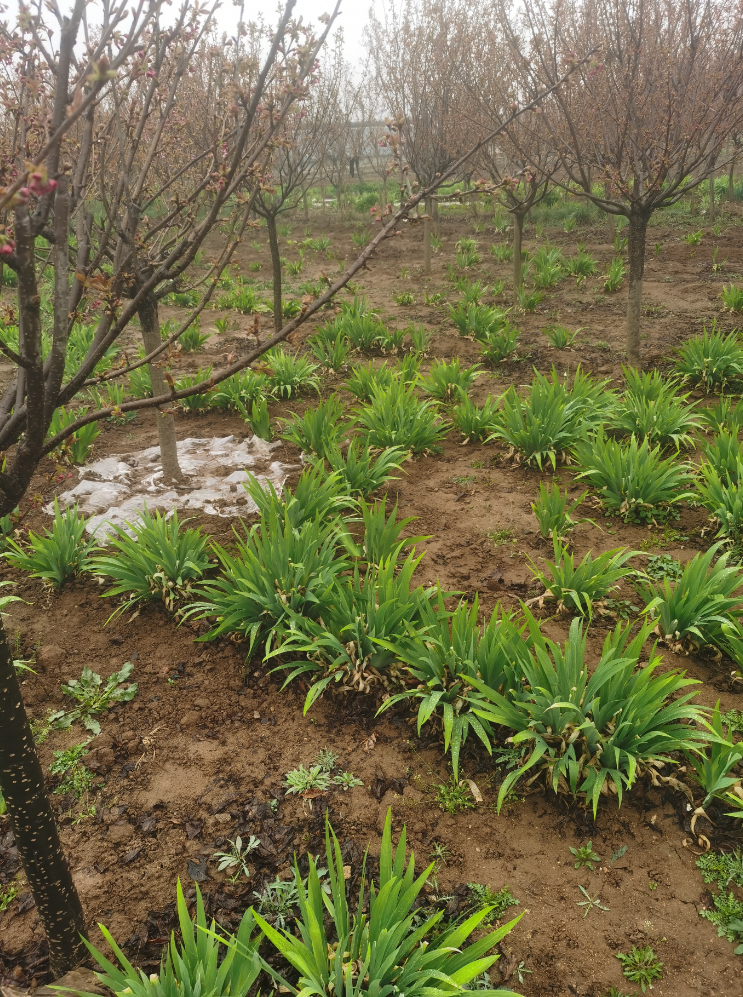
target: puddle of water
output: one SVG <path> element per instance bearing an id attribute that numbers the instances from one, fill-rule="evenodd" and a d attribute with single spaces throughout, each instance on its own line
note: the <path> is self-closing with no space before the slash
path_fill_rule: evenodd
<path id="1" fill-rule="evenodd" d="M 250 473 L 262 484 L 270 481 L 278 491 L 292 466 L 271 459 L 273 451 L 280 445 L 254 437 L 239 441 L 233 435 L 221 438 L 191 438 L 177 442 L 178 459 L 186 480 L 177 486 L 163 482 L 159 446 L 151 447 L 139 452 L 107 457 L 79 468 L 79 482 L 70 490 L 58 496 L 59 507 L 64 509 L 77 502 L 81 513 L 91 518 L 85 527 L 90 534 L 105 522 L 121 526 L 145 508 L 170 513 L 175 507 L 180 511 L 200 510 L 207 514 L 225 517 L 243 516 L 257 511 L 255 504 L 242 486 Z M 44 511 L 53 515 L 54 507 L 52 503 L 44 507 Z"/>

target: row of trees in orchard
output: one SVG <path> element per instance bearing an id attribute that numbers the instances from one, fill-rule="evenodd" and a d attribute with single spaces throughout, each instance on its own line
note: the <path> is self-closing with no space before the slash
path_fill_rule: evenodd
<path id="1" fill-rule="evenodd" d="M 731 161 L 743 115 L 743 20 L 733 0 L 520 0 L 512 6 L 501 0 L 379 0 L 366 27 L 367 63 L 358 73 L 349 67 L 336 26 L 341 1 L 313 27 L 295 16 L 295 0 L 289 0 L 272 29 L 247 23 L 239 2 L 234 35 L 222 35 L 214 19 L 218 3 L 159 0 L 65 0 L 35 0 L 0 14 L 0 261 L 15 274 L 16 305 L 5 296 L 0 350 L 13 365 L 13 376 L 0 393 L 0 516 L 10 513 L 22 498 L 42 458 L 83 425 L 113 415 L 114 409 L 87 410 L 57 435 L 49 435 L 54 413 L 85 389 L 149 365 L 153 397 L 123 402 L 118 412 L 149 408 L 156 412 L 164 478 L 180 480 L 172 403 L 204 391 L 250 365 L 265 351 L 290 336 L 360 271 L 407 214 L 424 212 L 425 269 L 430 269 L 430 236 L 441 186 L 461 183 L 463 196 L 499 199 L 514 219 L 514 287 L 521 285 L 521 235 L 528 212 L 555 186 L 628 219 L 630 272 L 626 343 L 631 361 L 639 360 L 639 326 L 646 230 L 652 213 L 677 201 Z M 82 958 L 85 918 L 60 846 L 7 641 L 0 625 L 0 781 L 26 874 L 49 940 L 52 969 L 59 974 Z M 360 164 L 385 190 L 378 231 L 364 249 L 298 316 L 283 322 L 277 218 L 288 210 L 307 211 L 308 189 L 331 183 L 340 204 L 345 183 Z M 250 226 L 266 223 L 274 268 L 274 333 L 199 383 L 179 391 L 161 365 L 165 354 L 207 305 Z M 196 302 L 171 336 L 160 336 L 159 301 L 186 288 Z M 139 357 L 123 351 L 101 374 L 101 363 L 136 318 L 143 345 Z"/>
<path id="2" fill-rule="evenodd" d="M 0 515 L 9 514 L 23 497 L 41 459 L 82 426 L 109 416 L 149 407 L 156 412 L 164 479 L 180 479 L 172 403 L 205 391 L 243 369 L 306 322 L 358 272 L 409 212 L 436 193 L 436 186 L 460 175 L 466 163 L 528 104 L 478 137 L 423 189 L 401 188 L 400 203 L 355 260 L 289 322 L 283 323 L 278 279 L 274 334 L 194 386 L 179 391 L 160 365 L 165 354 L 208 304 L 247 229 L 265 218 L 273 256 L 277 258 L 276 217 L 306 195 L 307 185 L 347 169 L 347 130 L 357 95 L 339 45 L 325 45 L 339 13 L 340 3 L 313 28 L 294 16 L 295 0 L 288 0 L 273 30 L 245 24 L 242 4 L 234 37 L 219 37 L 214 20 L 218 5 L 185 0 L 173 11 L 168 0 L 72 0 L 64 12 L 54 0 L 39 0 L 12 13 L 0 8 L 0 258 L 15 275 L 16 306 L 3 297 L 0 349 L 15 370 L 0 394 Z M 61 847 L 7 638 L 0 621 L 0 785 L 28 883 L 48 939 L 51 970 L 59 976 L 84 958 L 85 916 Z M 56 434 L 49 432 L 55 412 L 88 387 L 121 378 L 148 364 L 153 396 L 98 410 L 78 409 L 79 418 Z M 158 304 L 169 293 L 185 289 L 195 303 L 176 332 L 162 340 Z M 101 364 L 136 318 L 142 342 L 139 358 L 120 348 L 113 366 Z"/>
<path id="3" fill-rule="evenodd" d="M 499 138 L 469 161 L 464 177 L 484 178 L 513 217 L 515 287 L 521 284 L 521 234 L 527 213 L 555 187 L 592 203 L 611 216 L 624 216 L 628 222 L 629 290 L 627 313 L 627 354 L 632 363 L 640 360 L 640 316 L 647 225 L 654 212 L 671 205 L 733 163 L 743 120 L 743 19 L 739 5 L 729 0 L 491 0 L 481 3 L 464 0 L 395 0 L 372 15 L 366 35 L 370 53 L 369 73 L 381 108 L 391 117 L 399 116 L 402 157 L 416 181 L 425 186 L 466 148 L 473 135 L 484 134 L 513 109 L 549 91 L 529 115 L 518 116 Z M 577 67 L 565 82 L 557 85 L 569 66 Z"/>

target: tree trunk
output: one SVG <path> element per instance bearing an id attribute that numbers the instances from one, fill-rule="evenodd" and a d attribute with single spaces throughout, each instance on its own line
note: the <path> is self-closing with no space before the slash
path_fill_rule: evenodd
<path id="1" fill-rule="evenodd" d="M 303 189 L 302 197 L 303 201 L 304 213 L 305 222 L 309 222 L 309 208 L 307 195 L 307 191 Z"/>
<path id="2" fill-rule="evenodd" d="M 321 192 L 321 209 L 324 215 L 325 209 L 325 188 L 323 185 L 320 190 Z"/>
<path id="3" fill-rule="evenodd" d="M 513 212 L 513 272 L 514 300 L 516 300 L 516 295 L 523 285 L 523 280 L 522 257 L 521 252 L 524 218 L 524 214 L 520 212 Z"/>
<path id="4" fill-rule="evenodd" d="M 438 200 L 433 197 L 432 202 L 433 231 L 436 236 L 440 236 L 439 209 Z"/>
<path id="5" fill-rule="evenodd" d="M 645 243 L 648 218 L 640 215 L 630 215 L 629 220 L 628 234 L 629 284 L 627 312 L 627 353 L 629 364 L 640 365 L 640 323 L 645 254 Z"/>
<path id="6" fill-rule="evenodd" d="M 427 197 L 425 207 L 425 216 L 423 226 L 424 252 L 424 273 L 429 276 L 431 272 L 431 209 L 431 199 Z"/>
<path id="7" fill-rule="evenodd" d="M 184 477 L 178 461 L 176 435 L 173 414 L 163 413 L 157 408 L 156 416 L 163 477 L 164 482 L 182 481 Z M 160 331 L 157 300 L 152 295 L 148 295 L 139 306 L 138 311 L 145 350 L 149 354 L 161 345 Z M 167 393 L 169 389 L 160 367 L 152 363 L 148 364 L 154 397 Z"/>
<path id="8" fill-rule="evenodd" d="M 732 157 L 729 167 L 727 200 L 731 203 L 734 199 L 734 179 L 735 157 Z"/>
<path id="9" fill-rule="evenodd" d="M 47 936 L 52 974 L 58 979 L 86 959 L 87 951 L 80 937 L 86 930 L 83 909 L 67 862 L 60 843 L 57 826 L 45 788 L 43 771 L 37 755 L 4 627 L 0 620 L 0 787 L 6 802 L 8 815 L 28 884 L 36 903 L 36 909 Z"/>
<path id="10" fill-rule="evenodd" d="M 273 214 L 266 217 L 271 255 L 273 276 L 274 322 L 274 328 L 277 333 L 282 328 L 282 284 L 281 263 L 277 233 L 276 218 Z"/>

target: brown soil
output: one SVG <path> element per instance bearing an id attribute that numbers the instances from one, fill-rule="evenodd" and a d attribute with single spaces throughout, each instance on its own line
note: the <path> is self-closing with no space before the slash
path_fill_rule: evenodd
<path id="1" fill-rule="evenodd" d="M 73 825 L 74 801 L 55 796 L 66 851 L 90 922 L 104 922 L 136 963 L 154 967 L 174 921 L 175 880 L 200 881 L 211 911 L 226 928 L 233 927 L 261 885 L 288 871 L 292 855 L 322 850 L 326 810 L 356 874 L 366 844 L 377 854 L 385 812 L 391 806 L 396 830 L 405 824 L 420 864 L 440 842 L 451 852 L 439 875 L 440 888 L 458 898 L 461 885 L 475 880 L 497 890 L 508 883 L 526 915 L 506 940 L 494 973 L 523 995 L 576 994 L 601 997 L 611 985 L 630 991 L 614 954 L 650 943 L 665 965 L 658 995 L 741 993 L 741 962 L 698 912 L 711 900 L 695 864 L 686 798 L 674 790 L 638 784 L 619 809 L 603 801 L 596 822 L 582 804 L 538 789 L 495 814 L 499 772 L 488 757 L 469 744 L 463 758 L 464 775 L 479 785 L 485 801 L 476 808 L 448 816 L 436 804 L 436 788 L 451 776 L 436 730 L 418 739 L 413 716 L 403 707 L 377 718 L 374 697 L 327 696 L 305 717 L 301 685 L 283 691 L 257 657 L 245 666 L 241 645 L 195 643 L 199 628 L 178 626 L 159 605 L 105 625 L 112 608 L 93 579 L 84 578 L 53 595 L 4 566 L 25 601 L 9 607 L 6 625 L 27 656 L 38 646 L 37 671 L 22 684 L 26 706 L 34 718 L 65 704 L 59 685 L 88 666 L 105 676 L 132 660 L 140 690 L 133 702 L 112 709 L 86 760 L 98 774 L 95 815 Z M 502 447 L 459 446 L 452 437 L 439 455 L 415 460 L 389 489 L 403 515 L 418 516 L 410 532 L 432 535 L 418 577 L 478 598 L 487 615 L 499 599 L 507 607 L 537 592 L 527 561 L 552 553 L 536 531 L 530 504 L 544 475 L 509 463 Z M 521 318 L 520 358 L 479 379 L 474 399 L 531 381 L 532 369 L 583 367 L 620 385 L 625 291 L 605 296 L 591 279 L 579 291 L 567 280 L 547 297 L 540 312 Z M 743 261 L 742 229 L 731 218 L 720 237 L 689 248 L 677 229 L 651 229 L 649 242 L 663 242 L 662 252 L 648 260 L 643 348 L 648 362 L 666 369 L 674 346 L 714 317 L 731 326 L 718 307 L 719 286 L 735 275 L 711 272 L 713 240 L 733 270 Z M 411 227 L 384 247 L 360 286 L 391 324 L 421 321 L 435 332 L 432 356 L 477 360 L 476 345 L 458 338 L 442 308 L 396 306 L 391 293 L 404 290 L 452 293 L 443 268 L 466 227 L 462 222 L 443 224 L 444 243 L 429 283 L 420 276 L 420 229 Z M 585 522 L 575 530 L 575 553 L 642 544 L 685 560 L 703 546 L 701 512 L 686 508 L 671 534 L 601 519 L 599 528 Z M 29 895 L 0 916 L 0 980 L 35 986 L 48 980 L 43 933 Z M 283 794 L 284 774 L 327 746 L 340 753 L 339 763 L 363 780 L 365 786 L 307 802 Z M 682 668 L 701 681 L 699 703 L 741 709 L 743 696 L 729 687 L 730 664 L 664 653 L 664 668 Z M 252 833 L 261 839 L 249 885 L 232 888 L 210 858 L 229 838 Z M 75 481 L 75 472 L 45 461 L 21 507 L 24 525 L 38 530 L 47 521 L 38 506 Z M 105 424 L 94 456 L 144 448 L 157 442 L 153 415 L 142 414 L 125 426 Z M 212 413 L 178 416 L 178 436 L 245 434 L 238 417 Z M 239 317 L 240 329 L 212 338 L 202 354 L 178 357 L 176 368 L 193 369 L 240 348 L 254 323 Z M 614 254 L 603 230 L 548 234 L 570 253 L 582 238 L 603 265 Z M 584 328 L 578 349 L 560 352 L 548 347 L 540 329 L 557 320 Z M 0 819 L 0 883 L 8 883 L 19 867 L 7 819 Z M 591 840 L 602 861 L 596 871 L 575 870 L 569 848 Z M 81 741 L 82 731 L 54 732 L 39 750 L 45 768 L 56 750 Z M 714 847 L 729 847 L 741 839 L 725 820 L 702 827 Z M 313 223 L 314 234 L 330 231 L 334 248 L 351 257 L 350 227 L 322 223 Z M 229 543 L 234 522 L 202 516 L 203 527 L 222 543 Z M 589 650 L 595 661 L 610 621 L 598 619 L 589 631 Z M 569 623 L 543 612 L 545 632 L 564 641 Z M 509 269 L 483 254 L 482 278 L 507 277 Z M 582 916 L 580 884 L 606 908 Z M 273 417 L 307 405 L 305 400 L 272 406 Z M 308 261 L 301 278 L 314 277 L 327 261 Z M 323 394 L 339 387 L 344 375 L 324 381 Z M 279 458 L 295 463 L 297 450 L 287 445 Z M 520 984 L 514 971 L 521 962 L 531 971 Z M 580 494 L 568 468 L 558 476 Z M 479 235 L 483 249 L 498 238 L 490 232 Z M 613 866 L 608 859 L 625 844 L 628 850 Z M 270 265 L 264 248 L 248 257 Z M 259 335 L 269 334 L 269 322 L 262 318 Z M 486 534 L 508 530 L 496 543 Z M 634 598 L 628 587 L 617 598 Z"/>

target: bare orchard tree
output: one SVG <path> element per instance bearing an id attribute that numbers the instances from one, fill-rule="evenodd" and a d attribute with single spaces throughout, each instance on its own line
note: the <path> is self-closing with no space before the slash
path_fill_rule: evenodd
<path id="1" fill-rule="evenodd" d="M 327 70 L 322 70 L 312 85 L 308 98 L 289 112 L 271 155 L 271 165 L 268 175 L 255 196 L 254 211 L 266 220 L 272 264 L 273 282 L 274 327 L 277 332 L 282 328 L 282 265 L 278 240 L 277 219 L 280 214 L 296 209 L 305 194 L 323 168 L 337 110 L 341 80 L 338 64 L 331 63 Z"/>
<path id="2" fill-rule="evenodd" d="M 503 131 L 497 140 L 484 146 L 474 164 L 489 181 L 499 200 L 510 214 L 513 222 L 513 289 L 516 296 L 523 284 L 522 242 L 525 219 L 534 206 L 543 201 L 551 187 L 551 181 L 560 166 L 560 159 L 543 125 L 541 114 L 532 113 L 518 117 Z M 518 76 L 513 73 L 513 61 L 502 32 L 487 10 L 474 6 L 466 20 L 468 31 L 460 33 L 460 44 L 466 48 L 458 62 L 461 75 L 460 109 L 462 114 L 480 134 L 489 131 L 505 120 L 518 102 Z"/>
<path id="3" fill-rule="evenodd" d="M 302 40 L 302 32 L 290 22 L 291 0 L 249 87 L 245 83 L 250 67 L 239 67 L 239 90 L 221 121 L 218 146 L 183 161 L 162 162 L 158 137 L 165 133 L 170 106 L 168 96 L 150 130 L 128 95 L 139 85 L 149 94 L 148 80 L 157 80 L 166 62 L 153 62 L 161 32 L 158 3 L 136 8 L 123 32 L 124 9 L 107 9 L 100 39 L 73 58 L 84 1 L 80 0 L 70 18 L 63 21 L 57 51 L 48 49 L 42 8 L 19 28 L 3 24 L 5 38 L 11 37 L 21 96 L 33 61 L 45 79 L 52 68 L 53 111 L 61 107 L 57 117 L 42 112 L 19 115 L 19 121 L 36 125 L 3 165 L 6 187 L 0 194 L 0 208 L 12 206 L 15 216 L 3 233 L 4 256 L 16 271 L 23 333 L 17 352 L 4 343 L 0 348 L 17 363 L 16 394 L 6 405 L 6 425 L 18 419 L 17 436 L 9 436 L 11 471 L 0 478 L 3 514 L 15 506 L 42 456 L 56 448 L 72 432 L 113 413 L 113 407 L 85 413 L 52 438 L 45 438 L 53 410 L 87 383 L 103 355 L 131 319 L 164 285 L 173 286 L 194 262 L 196 252 L 226 206 L 237 219 L 227 241 L 232 244 L 247 221 L 257 185 L 265 180 L 264 156 L 296 98 L 303 93 L 324 38 Z M 60 844 L 6 637 L 0 621 L 0 783 L 22 861 L 49 943 L 52 972 L 60 976 L 83 958 L 84 913 Z M 246 367 L 317 312 L 364 267 L 402 220 L 496 135 L 486 135 L 426 188 L 402 203 L 355 260 L 320 296 L 270 338 L 200 384 L 121 404 L 121 413 L 162 406 L 205 391 Z M 104 299 L 104 313 L 82 366 L 62 384 L 71 321 L 92 285 Z M 55 312 L 50 360 L 44 362 L 34 239 L 41 235 L 54 249 Z M 190 59 L 200 58 L 206 23 L 190 18 L 187 3 L 169 31 L 178 42 L 172 54 L 185 75 Z M 285 102 L 276 112 L 262 113 L 261 101 L 269 77 L 278 65 L 286 75 Z M 85 187 L 103 196 L 103 214 L 77 210 Z M 146 163 L 160 160 L 167 186 L 147 185 Z M 121 173 L 103 174 L 113 143 L 119 141 Z M 114 127 L 104 115 L 100 130 L 91 128 L 106 99 L 113 108 Z M 174 182 L 200 168 L 202 183 L 178 189 Z M 60 140 L 82 119 L 78 142 Z M 170 345 L 166 340 L 138 364 L 152 361 Z M 126 197 L 100 178 L 102 174 L 127 187 Z M 131 363 L 105 374 L 109 380 L 136 368 Z M 36 84 L 26 95 L 38 103 L 46 91 Z M 70 291 L 69 256 L 74 251 L 76 277 Z M 128 204 L 121 216 L 113 208 L 120 200 Z M 173 77 L 166 75 L 168 95 L 174 94 Z M 81 228 L 74 230 L 71 219 L 82 217 Z M 220 273 L 220 260 L 213 263 L 213 275 Z M 88 144 L 97 151 L 82 155 Z"/>
<path id="4" fill-rule="evenodd" d="M 18 273 L 19 350 L 0 347 L 18 366 L 18 374 L 0 401 L 0 449 L 17 445 L 0 480 L 0 511 L 14 509 L 42 456 L 52 415 L 95 378 L 96 367 L 137 314 L 149 362 L 161 353 L 157 301 L 183 283 L 216 225 L 226 226 L 225 238 L 202 279 L 199 305 L 172 339 L 176 339 L 206 304 L 245 227 L 256 194 L 269 165 L 271 151 L 295 102 L 303 100 L 317 68 L 316 57 L 333 20 L 318 39 L 292 20 L 293 0 L 289 1 L 273 36 L 262 39 L 264 53 L 217 54 L 208 34 L 212 13 L 187 0 L 171 22 L 163 22 L 160 0 L 136 7 L 130 29 L 124 32 L 124 8 L 106 7 L 101 39 L 84 46 L 85 58 L 74 57 L 84 0 L 77 0 L 72 17 L 64 23 L 57 52 L 47 51 L 37 40 L 47 34 L 44 7 L 15 34 L 14 62 L 20 106 L 27 108 L 23 119 L 52 122 L 48 130 L 17 130 L 16 147 L 6 151 L 5 178 L 14 178 L 0 199 L 0 206 L 13 207 L 14 217 L 4 234 L 4 262 Z M 51 351 L 42 356 L 42 320 L 35 240 L 39 237 L 52 245 L 54 314 Z M 104 302 L 91 343 L 78 368 L 66 379 L 68 338 L 93 298 Z M 158 410 L 158 425 L 165 478 L 180 478 L 172 417 Z M 169 389 L 159 367 L 150 362 L 153 394 L 160 397 Z M 27 84 L 31 64 L 38 80 L 54 80 L 46 86 Z"/>
<path id="5" fill-rule="evenodd" d="M 98 34 L 79 38 L 86 0 L 75 0 L 71 13 L 63 18 L 55 3 L 21 11 L 18 24 L 0 21 L 3 60 L 4 142 L 0 156 L 1 257 L 17 275 L 18 343 L 0 342 L 0 349 L 16 366 L 16 375 L 0 401 L 0 448 L 7 452 L 7 468 L 0 473 L 0 511 L 10 513 L 23 495 L 42 456 L 75 430 L 74 424 L 49 441 L 47 435 L 55 409 L 93 381 L 97 365 L 137 313 L 151 362 L 162 351 L 157 314 L 157 296 L 177 285 L 225 210 L 231 211 L 225 247 L 209 267 L 210 279 L 198 308 L 202 308 L 245 225 L 268 160 L 270 148 L 295 102 L 303 98 L 331 20 L 317 39 L 292 22 L 290 0 L 260 62 L 241 58 L 230 74 L 213 65 L 212 88 L 200 89 L 191 70 L 210 53 L 204 48 L 211 15 L 187 0 L 169 24 L 162 23 L 160 0 L 143 0 L 131 10 L 105 2 Z M 58 977 L 84 958 L 85 918 L 59 839 L 4 630 L 0 621 L 0 785 L 24 868 L 48 940 L 52 972 Z M 94 295 L 104 305 L 86 356 L 67 377 L 69 336 Z M 52 313 L 46 328 L 40 298 L 42 271 L 48 260 L 52 274 Z M 175 394 L 155 379 L 160 370 L 151 365 L 155 397 L 133 405 L 139 408 L 167 405 Z M 169 440 L 160 421 L 162 451 L 175 457 L 175 435 Z M 277 101 L 270 116 L 260 104 L 268 85 Z M 193 129 L 189 116 L 197 110 L 203 129 Z M 92 422 L 113 412 L 109 409 L 87 414 Z M 37 240 L 49 245 L 49 252 L 37 253 Z M 44 356 L 44 335 L 52 338 L 48 355 Z M 109 376 L 122 376 L 128 368 L 125 364 Z M 177 459 L 167 471 L 178 474 Z"/>
<path id="6" fill-rule="evenodd" d="M 467 58 L 465 47 L 456 43 L 462 23 L 456 0 L 424 0 L 419 4 L 411 0 L 405 0 L 398 6 L 391 0 L 379 16 L 372 8 L 366 34 L 374 83 L 380 102 L 390 114 L 393 149 L 401 168 L 400 183 L 405 186 L 405 165 L 409 166 L 418 184 L 428 186 L 453 162 L 472 139 L 472 130 L 458 112 L 457 86 L 459 77 L 457 59 Z M 430 273 L 431 249 L 430 237 L 433 203 L 430 199 L 425 206 L 424 229 L 424 271 Z"/>
<path id="7" fill-rule="evenodd" d="M 629 283 L 627 313 L 627 355 L 633 364 L 640 360 L 640 319 L 647 225 L 655 210 L 674 204 L 716 169 L 728 165 L 722 154 L 730 136 L 740 129 L 743 118 L 743 23 L 738 5 L 731 0 L 530 0 L 509 11 L 500 3 L 500 18 L 510 38 L 512 55 L 521 67 L 521 84 L 527 97 L 554 84 L 566 66 L 594 51 L 596 55 L 543 103 L 543 121 L 563 165 L 562 185 L 614 215 L 628 218 Z M 521 151 L 531 161 L 527 147 Z"/>

